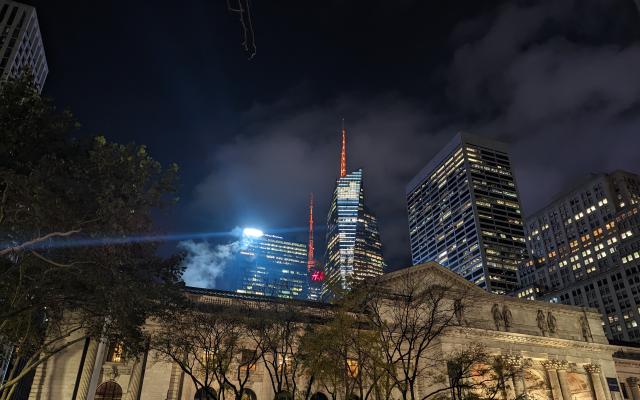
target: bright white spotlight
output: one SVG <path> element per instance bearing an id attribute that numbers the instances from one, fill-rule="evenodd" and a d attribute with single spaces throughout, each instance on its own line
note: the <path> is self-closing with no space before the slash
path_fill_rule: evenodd
<path id="1" fill-rule="evenodd" d="M 263 236 L 264 235 L 263 231 L 253 228 L 245 228 L 243 231 L 243 235 L 249 237 L 258 238 Z"/>

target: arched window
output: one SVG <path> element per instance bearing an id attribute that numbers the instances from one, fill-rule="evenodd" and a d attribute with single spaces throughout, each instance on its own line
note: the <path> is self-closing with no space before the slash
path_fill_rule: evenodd
<path id="1" fill-rule="evenodd" d="M 202 388 L 197 391 L 194 397 L 194 400 L 217 400 L 217 395 L 215 390 L 209 387 L 205 388 Z"/>
<path id="2" fill-rule="evenodd" d="M 116 382 L 110 381 L 102 384 L 98 387 L 96 391 L 95 400 L 122 400 L 122 388 Z"/>
<path id="3" fill-rule="evenodd" d="M 257 397 L 254 391 L 250 389 L 243 389 L 241 400 L 257 400 Z"/>
<path id="4" fill-rule="evenodd" d="M 318 393 L 313 394 L 311 398 L 311 400 L 328 400 L 328 397 L 324 394 L 320 392 L 316 392 Z"/>

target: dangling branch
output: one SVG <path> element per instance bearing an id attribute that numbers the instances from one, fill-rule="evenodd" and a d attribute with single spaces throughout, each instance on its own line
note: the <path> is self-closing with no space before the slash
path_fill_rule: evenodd
<path id="1" fill-rule="evenodd" d="M 237 2 L 237 6 L 233 7 L 230 0 L 227 0 L 227 8 L 229 12 L 238 14 L 241 27 L 242 36 L 241 45 L 244 50 L 248 55 L 248 59 L 251 60 L 256 54 L 255 36 L 252 21 L 249 0 L 233 0 Z"/>

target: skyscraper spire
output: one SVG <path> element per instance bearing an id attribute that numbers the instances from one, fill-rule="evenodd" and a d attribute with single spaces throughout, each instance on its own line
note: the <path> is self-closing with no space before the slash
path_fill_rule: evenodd
<path id="1" fill-rule="evenodd" d="M 347 173 L 346 154 L 346 130 L 344 126 L 344 117 L 342 120 L 342 140 L 341 147 L 340 168 L 340 177 L 345 177 Z"/>
<path id="2" fill-rule="evenodd" d="M 314 269 L 315 265 L 314 246 L 313 220 L 313 205 L 314 207 L 313 198 L 313 193 L 310 194 L 309 213 L 309 230 L 308 253 L 308 260 L 307 264 L 308 272 L 310 272 Z"/>

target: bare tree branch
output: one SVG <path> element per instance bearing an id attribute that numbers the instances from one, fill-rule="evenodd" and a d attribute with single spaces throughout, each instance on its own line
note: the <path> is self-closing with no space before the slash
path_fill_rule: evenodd
<path id="1" fill-rule="evenodd" d="M 29 247 L 55 237 L 67 237 L 77 233 L 81 232 L 80 228 L 68 231 L 62 232 L 53 232 L 43 236 L 28 241 L 16 246 L 10 247 L 0 250 L 0 256 L 3 256 L 7 254 L 19 252 Z"/>

